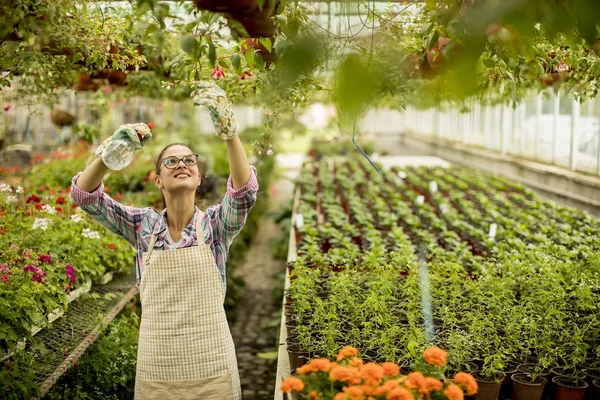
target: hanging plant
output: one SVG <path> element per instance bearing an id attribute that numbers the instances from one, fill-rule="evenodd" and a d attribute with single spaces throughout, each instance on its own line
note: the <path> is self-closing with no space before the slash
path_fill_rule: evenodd
<path id="1" fill-rule="evenodd" d="M 194 0 L 197 7 L 199 9 L 215 12 L 223 13 L 228 20 L 231 29 L 237 31 L 237 35 L 241 37 L 248 37 L 252 38 L 263 37 L 271 37 L 275 35 L 276 28 L 270 17 L 274 16 L 279 2 L 275 0 L 249 0 L 235 1 L 231 0 L 227 1 L 217 0 Z M 244 29 L 239 29 L 239 23 Z"/>
<path id="2" fill-rule="evenodd" d="M 60 127 L 68 126 L 72 126 L 75 120 L 74 115 L 64 110 L 57 108 L 53 108 L 51 111 L 51 119 L 54 124 Z"/>

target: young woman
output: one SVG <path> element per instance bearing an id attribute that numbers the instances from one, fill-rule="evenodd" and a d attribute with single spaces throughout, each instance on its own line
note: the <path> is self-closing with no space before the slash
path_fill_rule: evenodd
<path id="1" fill-rule="evenodd" d="M 96 151 L 98 158 L 74 178 L 71 191 L 72 198 L 87 214 L 126 240 L 137 249 L 137 281 L 140 292 L 142 308 L 135 391 L 135 398 L 145 400 L 165 399 L 240 400 L 241 392 L 234 345 L 223 308 L 226 285 L 225 263 L 231 242 L 243 227 L 249 212 L 255 202 L 258 188 L 255 168 L 249 166 L 246 155 L 238 135 L 238 125 L 222 90 L 212 84 L 204 84 L 194 95 L 195 104 L 208 106 L 217 132 L 226 141 L 231 173 L 227 186 L 227 192 L 220 204 L 210 207 L 204 213 L 195 206 L 195 192 L 202 179 L 197 164 L 197 156 L 189 145 L 173 143 L 164 149 L 157 158 L 155 183 L 163 195 L 164 210 L 160 213 L 152 208 L 140 209 L 121 205 L 105 193 L 102 179 L 108 169 L 102 161 L 100 150 Z M 141 148 L 151 136 L 147 128 L 138 130 Z"/>

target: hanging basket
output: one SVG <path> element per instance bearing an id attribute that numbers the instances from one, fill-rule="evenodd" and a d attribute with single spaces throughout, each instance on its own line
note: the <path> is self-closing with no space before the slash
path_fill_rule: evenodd
<path id="1" fill-rule="evenodd" d="M 80 74 L 77 79 L 77 81 L 74 85 L 73 88 L 77 91 L 95 91 L 100 87 L 97 83 L 92 80 L 91 76 L 84 74 Z"/>
<path id="2" fill-rule="evenodd" d="M 53 108 L 50 115 L 52 122 L 56 125 L 60 127 L 68 126 L 72 126 L 74 124 L 75 118 L 72 114 L 64 110 L 57 108 Z"/>
<path id="3" fill-rule="evenodd" d="M 275 14 L 278 4 L 278 0 L 271 0 L 265 1 L 261 11 L 259 7 L 258 0 L 243 0 L 239 1 L 227 0 L 194 0 L 197 8 L 203 10 L 223 13 L 229 21 L 234 20 L 242 24 L 249 35 L 247 36 L 240 32 L 240 37 L 247 37 L 251 38 L 264 37 L 271 37 L 275 35 L 276 28 L 274 24 L 270 19 Z"/>

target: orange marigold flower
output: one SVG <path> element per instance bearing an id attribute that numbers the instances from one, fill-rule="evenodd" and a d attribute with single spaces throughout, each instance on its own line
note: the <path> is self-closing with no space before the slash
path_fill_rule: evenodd
<path id="1" fill-rule="evenodd" d="M 441 391 L 443 388 L 443 383 L 439 380 L 432 377 L 426 377 L 425 380 L 424 384 L 425 388 L 428 392 L 433 391 Z"/>
<path id="2" fill-rule="evenodd" d="M 399 387 L 400 383 L 400 381 L 396 379 L 392 379 L 386 381 L 379 387 L 374 390 L 373 394 L 376 395 L 384 395 L 388 393 L 392 390 Z"/>
<path id="3" fill-rule="evenodd" d="M 346 346 L 341 349 L 337 355 L 337 360 L 340 361 L 348 357 L 357 356 L 359 351 L 355 348 L 351 346 Z"/>
<path id="4" fill-rule="evenodd" d="M 360 400 L 364 399 L 364 392 L 361 386 L 352 386 L 350 387 L 344 387 L 343 390 L 346 393 L 347 397 L 351 400 Z"/>
<path id="5" fill-rule="evenodd" d="M 347 382 L 351 384 L 360 384 L 361 380 L 358 369 L 354 367 L 348 366 L 336 366 L 330 371 L 329 376 L 331 380 L 343 382 Z"/>
<path id="6" fill-rule="evenodd" d="M 443 366 L 446 362 L 447 352 L 443 350 L 436 346 L 432 346 L 425 350 L 423 354 L 425 361 L 429 364 L 439 366 Z"/>
<path id="7" fill-rule="evenodd" d="M 456 385 L 451 385 L 444 391 L 444 395 L 449 399 L 447 400 L 464 400 L 464 394 L 461 388 Z"/>
<path id="8" fill-rule="evenodd" d="M 389 377 L 393 377 L 397 376 L 400 372 L 400 368 L 396 363 L 390 362 L 385 362 L 381 364 L 383 368 L 385 375 Z"/>
<path id="9" fill-rule="evenodd" d="M 412 394 L 407 390 L 403 388 L 399 387 L 392 390 L 387 394 L 386 399 L 389 400 L 414 400 L 414 398 Z"/>
<path id="10" fill-rule="evenodd" d="M 303 375 L 308 374 L 315 371 L 314 370 L 312 366 L 313 365 L 307 364 L 304 365 L 296 369 L 296 373 L 300 375 Z"/>
<path id="11" fill-rule="evenodd" d="M 363 360 L 360 358 L 353 358 L 351 361 L 351 365 L 361 368 L 364 364 Z"/>
<path id="12" fill-rule="evenodd" d="M 318 400 L 318 395 L 316 391 L 311 391 L 307 396 L 308 400 Z"/>
<path id="13" fill-rule="evenodd" d="M 313 371 L 321 371 L 326 372 L 330 371 L 332 367 L 332 363 L 327 359 L 323 358 L 317 358 L 319 359 L 314 359 L 309 362 L 309 364 L 311 367 Z"/>
<path id="14" fill-rule="evenodd" d="M 334 396 L 333 400 L 347 400 L 347 396 L 346 393 L 338 393 Z"/>
<path id="15" fill-rule="evenodd" d="M 293 391 L 298 391 L 298 392 L 303 390 L 305 386 L 303 381 L 299 378 L 295 377 L 290 377 L 281 382 L 281 388 L 282 392 L 286 393 L 290 393 Z"/>
<path id="16" fill-rule="evenodd" d="M 454 380 L 455 384 L 462 388 L 466 391 L 467 395 L 472 396 L 477 393 L 478 389 L 478 385 L 476 381 L 473 376 L 465 372 L 459 372 L 455 375 Z"/>
<path id="17" fill-rule="evenodd" d="M 369 396 L 373 394 L 378 387 L 378 383 L 376 382 L 372 382 L 368 383 L 364 383 L 362 386 L 363 391 L 365 396 Z"/>
<path id="18" fill-rule="evenodd" d="M 422 395 L 428 395 L 429 391 L 426 386 L 426 381 L 424 375 L 420 372 L 412 372 L 407 375 L 406 379 L 405 384 L 408 389 L 415 389 Z"/>
<path id="19" fill-rule="evenodd" d="M 385 375 L 383 367 L 375 363 L 366 363 L 360 370 L 360 376 L 367 382 L 379 382 Z"/>

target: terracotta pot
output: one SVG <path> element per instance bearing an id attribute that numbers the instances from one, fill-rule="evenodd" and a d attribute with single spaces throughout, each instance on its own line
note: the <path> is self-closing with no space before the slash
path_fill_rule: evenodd
<path id="1" fill-rule="evenodd" d="M 588 383 L 583 380 L 575 378 L 563 376 L 557 376 L 552 379 L 552 381 L 556 386 L 556 390 L 554 398 L 556 400 L 582 400 L 588 387 Z"/>
<path id="2" fill-rule="evenodd" d="M 53 108 L 51 111 L 51 119 L 54 124 L 61 127 L 68 126 L 72 126 L 76 118 L 70 113 L 64 110 L 57 108 Z"/>
<path id="3" fill-rule="evenodd" d="M 247 38 L 241 39 L 245 46 L 245 48 L 252 48 L 256 50 L 260 54 L 262 58 L 265 62 L 274 62 L 277 58 L 274 45 L 275 39 L 274 37 L 270 37 L 272 45 L 271 52 L 269 52 L 267 48 L 260 42 L 258 38 Z"/>
<path id="4" fill-rule="evenodd" d="M 448 38 L 444 37 L 439 37 L 438 42 L 431 50 L 427 51 L 427 60 L 432 69 L 436 72 L 442 70 L 447 60 L 442 53 L 443 48 L 450 43 L 452 40 Z"/>
<path id="5" fill-rule="evenodd" d="M 500 392 L 503 379 L 505 378 L 505 374 L 498 374 L 494 380 L 489 380 L 478 377 L 475 373 L 474 377 L 477 382 L 478 386 L 478 390 L 474 397 L 477 400 L 498 400 Z"/>
<path id="6" fill-rule="evenodd" d="M 534 381 L 532 381 L 531 377 L 527 374 L 518 373 L 520 374 L 513 374 L 510 379 L 513 381 L 514 393 L 513 400 L 541 400 L 546 380 L 545 378 L 539 377 Z"/>

